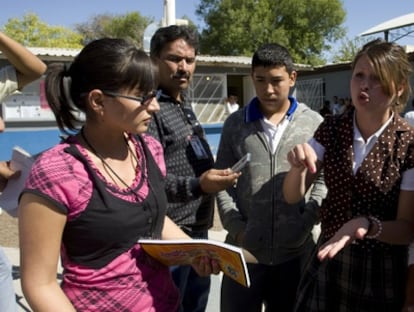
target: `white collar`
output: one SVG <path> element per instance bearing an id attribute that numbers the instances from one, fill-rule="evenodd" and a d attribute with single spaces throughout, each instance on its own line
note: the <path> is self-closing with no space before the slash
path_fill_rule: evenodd
<path id="1" fill-rule="evenodd" d="M 389 124 L 394 116 L 394 112 L 393 111 L 389 119 L 373 134 L 368 138 L 366 142 L 368 144 L 370 141 L 375 140 L 375 142 Z M 356 123 L 355 111 L 354 110 L 353 120 L 354 136 L 354 140 L 359 141 L 364 141 L 364 140 Z"/>

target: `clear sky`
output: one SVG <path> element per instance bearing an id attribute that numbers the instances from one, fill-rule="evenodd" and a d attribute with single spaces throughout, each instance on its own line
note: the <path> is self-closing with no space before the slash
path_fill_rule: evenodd
<path id="1" fill-rule="evenodd" d="M 163 17 L 163 6 L 164 0 L 52 0 L 37 0 L 33 1 L 21 0 L 14 0 L 11 4 L 1 6 L 0 27 L 4 25 L 9 18 L 13 18 L 20 17 L 26 13 L 32 12 L 37 14 L 41 20 L 50 25 L 58 25 L 73 28 L 74 25 L 85 22 L 92 16 L 105 13 L 122 14 L 134 11 L 138 11 L 142 16 L 153 17 L 157 22 Z M 348 38 L 352 39 L 359 34 L 368 29 L 390 19 L 414 12 L 414 2 L 411 0 L 343 0 L 345 10 L 347 14 L 346 20 L 344 25 L 348 32 Z M 200 0 L 176 0 L 176 17 L 180 18 L 184 15 L 189 16 L 197 25 L 203 22 L 195 16 L 195 9 Z M 414 45 L 414 33 L 411 36 L 397 42 L 403 45 L 410 44 Z"/>

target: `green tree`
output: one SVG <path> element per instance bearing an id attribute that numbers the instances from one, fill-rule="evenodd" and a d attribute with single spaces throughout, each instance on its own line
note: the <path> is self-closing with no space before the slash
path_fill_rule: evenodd
<path id="1" fill-rule="evenodd" d="M 365 44 L 373 38 L 369 37 L 355 37 L 354 39 L 350 39 L 346 38 L 347 39 L 342 40 L 341 44 L 337 51 L 336 50 L 333 54 L 332 61 L 333 63 L 342 62 L 350 62 L 353 60 L 357 53 L 362 47 Z"/>
<path id="2" fill-rule="evenodd" d="M 141 16 L 139 12 L 132 12 L 122 15 L 101 14 L 94 16 L 90 22 L 79 24 L 75 26 L 76 30 L 83 35 L 85 44 L 93 40 L 105 37 L 116 38 L 122 38 L 134 43 L 139 47 L 143 47 L 143 33 L 148 25 L 153 22 L 152 18 L 145 17 Z"/>
<path id="3" fill-rule="evenodd" d="M 201 54 L 240 55 L 251 56 L 255 49 L 260 45 L 267 42 L 277 42 L 287 47 L 297 63 L 316 65 L 324 63 L 323 53 L 328 51 L 332 48 L 331 43 L 345 36 L 345 29 L 341 26 L 346 16 L 341 0 L 236 0 L 201 0 L 195 13 L 203 19 L 206 26 L 201 32 Z"/>
<path id="4" fill-rule="evenodd" d="M 26 46 L 33 47 L 49 47 L 70 48 L 74 48 L 78 49 L 82 47 L 82 36 L 79 34 L 67 28 L 59 26 L 51 26 L 41 21 L 37 15 L 33 13 L 28 13 L 23 16 L 22 19 L 14 18 L 9 19 L 3 28 L 3 32 L 17 41 Z"/>
<path id="5" fill-rule="evenodd" d="M 187 20 L 188 22 L 188 27 L 196 31 L 197 31 L 197 25 L 186 15 L 184 15 L 180 18 L 183 20 Z"/>

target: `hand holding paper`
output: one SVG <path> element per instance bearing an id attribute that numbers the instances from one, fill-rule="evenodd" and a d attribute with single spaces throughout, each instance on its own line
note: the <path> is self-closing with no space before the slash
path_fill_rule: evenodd
<path id="1" fill-rule="evenodd" d="M 35 158 L 26 151 L 20 147 L 17 146 L 13 148 L 12 157 L 10 164 L 10 170 L 15 171 L 21 172 L 15 176 L 11 176 L 7 182 L 6 186 L 0 196 L 0 207 L 10 214 L 12 217 L 17 217 L 18 198 L 20 194 L 24 187 L 25 181 L 29 174 L 30 170 Z"/>

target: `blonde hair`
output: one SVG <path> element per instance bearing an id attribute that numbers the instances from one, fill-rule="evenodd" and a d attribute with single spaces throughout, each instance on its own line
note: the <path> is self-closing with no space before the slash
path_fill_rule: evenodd
<path id="1" fill-rule="evenodd" d="M 395 101 L 393 102 L 392 109 L 397 112 L 402 112 L 410 96 L 412 91 L 410 83 L 410 76 L 413 71 L 411 64 L 405 51 L 401 46 L 395 43 L 387 42 L 380 39 L 376 39 L 364 45 L 362 49 L 357 54 L 352 64 L 352 69 L 354 69 L 357 62 L 363 55 L 367 56 L 373 67 L 375 72 L 378 77 L 383 90 L 385 94 L 391 97 L 395 97 Z M 398 90 L 401 86 L 403 89 L 402 95 L 398 96 Z"/>

